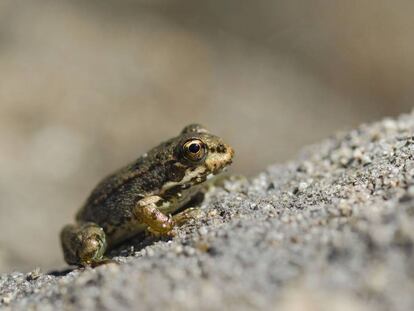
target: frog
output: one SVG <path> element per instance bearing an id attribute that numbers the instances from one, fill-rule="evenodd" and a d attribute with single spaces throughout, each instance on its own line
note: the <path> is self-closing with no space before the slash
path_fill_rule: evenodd
<path id="1" fill-rule="evenodd" d="M 219 137 L 211 133 L 200 124 L 189 124 L 178 135 L 160 144 L 141 156 L 131 163 L 119 169 L 102 180 L 94 189 L 76 214 L 74 223 L 66 225 L 61 231 L 60 236 L 61 245 L 65 261 L 70 265 L 85 266 L 96 266 L 108 261 L 107 252 L 141 233 L 147 233 L 159 236 L 174 236 L 174 229 L 197 216 L 198 207 L 188 207 L 191 200 L 199 194 L 208 180 L 222 172 L 232 163 L 234 155 L 234 149 Z"/>

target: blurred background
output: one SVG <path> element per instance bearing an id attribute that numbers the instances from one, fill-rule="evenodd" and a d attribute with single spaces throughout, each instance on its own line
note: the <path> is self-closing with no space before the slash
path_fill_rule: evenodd
<path id="1" fill-rule="evenodd" d="M 27 271 L 37 266 L 45 270 L 64 266 L 58 238 L 60 227 L 72 220 L 75 213 L 97 182 L 111 171 L 131 161 L 149 148 L 176 134 L 188 123 L 200 122 L 234 146 L 237 154 L 232 172 L 253 176 L 270 164 L 288 160 L 303 146 L 320 140 L 339 130 L 351 129 L 360 123 L 411 111 L 414 94 L 414 20 L 412 16 L 414 2 L 399 0 L 342 1 L 338 0 L 241 1 L 147 0 L 32 1 L 1 0 L 0 9 L 0 272 L 15 270 Z"/>

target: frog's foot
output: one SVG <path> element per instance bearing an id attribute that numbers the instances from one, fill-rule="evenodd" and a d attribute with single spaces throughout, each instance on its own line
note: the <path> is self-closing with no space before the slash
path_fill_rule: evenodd
<path id="1" fill-rule="evenodd" d="M 184 210 L 174 215 L 172 218 L 174 222 L 177 226 L 181 226 L 193 219 L 197 219 L 202 217 L 204 214 L 202 210 L 198 207 L 192 207 Z"/>
<path id="2" fill-rule="evenodd" d="M 172 236 L 175 223 L 172 217 L 168 216 L 161 212 L 158 208 L 158 204 L 162 202 L 162 198 L 158 196 L 151 196 L 140 200 L 136 205 L 134 209 L 134 214 L 137 219 L 139 223 L 145 223 L 148 227 L 148 231 L 156 235 L 161 236 Z"/>
<path id="3" fill-rule="evenodd" d="M 85 224 L 66 225 L 61 232 L 61 242 L 66 262 L 72 264 L 86 266 L 94 266 L 105 262 L 104 254 L 107 248 L 106 237 L 103 229 L 95 223 L 83 223 Z"/>

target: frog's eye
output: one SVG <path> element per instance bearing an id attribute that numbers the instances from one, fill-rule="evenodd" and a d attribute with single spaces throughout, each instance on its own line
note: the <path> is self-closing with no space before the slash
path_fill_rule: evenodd
<path id="1" fill-rule="evenodd" d="M 183 144 L 183 154 L 185 158 L 191 161 L 199 161 L 203 159 L 205 155 L 205 146 L 203 142 L 201 140 L 197 139 L 193 139 L 188 141 Z"/>

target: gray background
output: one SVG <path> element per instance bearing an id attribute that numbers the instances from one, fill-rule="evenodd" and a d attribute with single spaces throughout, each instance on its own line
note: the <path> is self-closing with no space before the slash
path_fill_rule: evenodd
<path id="1" fill-rule="evenodd" d="M 251 176 L 271 163 L 286 161 L 303 146 L 361 123 L 411 110 L 414 95 L 412 85 L 414 70 L 413 3 L 401 0 L 339 1 L 231 1 L 176 1 L 172 0 L 130 1 L 32 1 L 2 0 L 0 7 L 0 271 L 27 270 L 37 266 L 47 269 L 63 265 L 58 239 L 59 228 L 72 219 L 76 210 L 100 178 L 134 158 L 159 142 L 176 134 L 188 123 L 201 122 L 232 144 L 238 153 L 232 171 Z"/>

